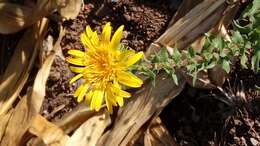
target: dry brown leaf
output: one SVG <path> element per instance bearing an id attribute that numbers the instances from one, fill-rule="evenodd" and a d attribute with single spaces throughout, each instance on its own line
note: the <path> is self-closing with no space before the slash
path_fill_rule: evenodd
<path id="1" fill-rule="evenodd" d="M 37 115 L 33 118 L 32 123 L 29 128 L 29 131 L 33 134 L 39 137 L 43 140 L 46 145 L 51 146 L 64 146 L 66 142 L 69 138 L 69 136 L 64 133 L 61 129 L 54 124 L 48 121 L 43 117 L 41 115 Z"/>
<path id="2" fill-rule="evenodd" d="M 44 17 L 49 15 L 56 9 L 64 8 L 64 10 L 66 6 L 69 6 L 67 0 L 38 0 L 36 4 L 32 4 L 32 6 L 24 6 L 8 2 L 0 2 L 0 29 L 0 33 L 4 34 L 8 34 L 17 32 L 35 23 L 39 20 L 40 20 Z"/>
<path id="3" fill-rule="evenodd" d="M 221 18 L 226 5 L 225 0 L 207 0 L 209 1 L 204 1 L 196 6 L 183 17 L 181 18 L 164 32 L 148 49 L 145 56 L 149 56 L 155 52 L 158 52 L 162 46 L 167 47 L 165 46 L 176 47 L 182 49 L 183 49 L 189 45 L 200 36 L 208 31 L 218 23 Z M 160 44 L 159 46 L 153 45 L 155 44 Z"/>
<path id="4" fill-rule="evenodd" d="M 97 145 L 100 146 L 123 146 L 127 145 L 140 128 L 153 116 L 158 115 L 167 104 L 183 90 L 185 83 L 184 79 L 179 72 L 177 74 L 179 81 L 179 86 L 175 85 L 173 80 L 164 74 L 159 74 L 157 78 L 155 88 L 152 84 L 152 82 L 149 82 L 142 87 L 131 99 L 129 103 L 119 110 L 119 112 L 115 120 L 115 123 L 110 131 L 109 131 L 104 135 L 102 137 Z"/>
<path id="5" fill-rule="evenodd" d="M 71 133 L 71 132 L 76 130 L 81 125 L 90 118 L 94 116 L 95 116 L 96 112 L 95 111 L 91 111 L 88 106 L 84 103 L 79 103 L 76 108 L 72 109 L 73 110 L 65 114 L 62 118 L 57 121 L 53 122 L 53 123 L 59 127 L 67 134 Z M 36 146 L 43 145 L 43 143 L 41 139 L 37 138 L 33 138 L 30 142 L 30 145 L 32 146 Z"/>
<path id="6" fill-rule="evenodd" d="M 3 138 L 0 144 L 2 146 L 16 146 L 20 144 L 24 144 L 26 141 L 28 137 L 27 136 L 29 135 L 25 135 L 32 120 L 35 115 L 39 112 L 43 99 L 45 95 L 45 86 L 50 70 L 53 61 L 55 57 L 55 49 L 59 47 L 60 41 L 64 33 L 61 30 L 60 36 L 56 43 L 54 47 L 54 52 L 47 58 L 37 74 L 33 87 L 21 100 L 17 105 L 14 110 L 13 115 L 10 120 L 7 127 Z"/>
<path id="7" fill-rule="evenodd" d="M 70 112 L 66 113 L 62 118 L 55 122 L 54 123 L 62 129 L 68 134 L 69 133 L 76 129 L 88 119 L 96 114 L 96 112 L 95 111 L 91 111 L 88 106 L 84 103 L 80 103 L 79 105 Z"/>
<path id="8" fill-rule="evenodd" d="M 96 146 L 96 143 L 103 133 L 105 129 L 111 122 L 110 116 L 104 108 L 102 108 L 104 109 L 97 113 L 92 117 L 91 117 L 77 129 L 71 137 L 67 142 L 65 146 L 76 146 L 74 145 L 81 146 Z"/>
<path id="9" fill-rule="evenodd" d="M 147 146 L 178 146 L 177 142 L 174 140 L 164 125 L 159 117 L 155 117 L 151 122 L 145 133 L 144 140 L 144 145 Z"/>
<path id="10" fill-rule="evenodd" d="M 198 4 L 202 2 L 204 0 L 186 0 L 182 1 L 182 2 L 177 11 L 174 15 L 174 16 L 171 21 L 170 20 L 169 26 L 171 26 L 177 21 L 184 16 Z"/>
<path id="11" fill-rule="evenodd" d="M 23 37 L 18 44 L 14 54 L 6 70 L 2 81 L 0 87 L 0 115 L 4 113 L 10 108 L 22 89 L 28 78 L 30 72 L 34 64 L 37 54 L 39 47 L 42 43 L 43 38 L 47 31 L 47 19 L 43 19 L 43 20 L 32 29 L 31 29 L 26 32 L 25 33 Z"/>
<path id="12" fill-rule="evenodd" d="M 8 123 L 12 115 L 13 111 L 14 110 L 10 110 L 7 114 L 1 115 L 0 116 L 0 141 L 1 141 L 6 129 Z"/>
<path id="13" fill-rule="evenodd" d="M 143 146 L 144 144 L 144 132 L 146 129 L 145 128 L 147 127 L 142 127 L 142 129 L 141 127 L 129 142 L 127 145 L 128 146 L 141 146 L 139 145 Z"/>
<path id="14" fill-rule="evenodd" d="M 75 19 L 79 13 L 81 9 L 82 4 L 83 6 L 83 1 L 81 0 L 68 0 L 67 2 L 67 6 L 62 8 L 59 10 L 61 15 L 67 19 Z"/>

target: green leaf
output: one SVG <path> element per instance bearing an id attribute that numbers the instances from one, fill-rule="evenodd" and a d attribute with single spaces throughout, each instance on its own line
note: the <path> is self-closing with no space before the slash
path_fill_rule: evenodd
<path id="1" fill-rule="evenodd" d="M 174 59 L 175 62 L 179 62 L 181 58 L 181 54 L 179 50 L 177 48 L 173 48 L 173 52 L 172 59 Z"/>
<path id="2" fill-rule="evenodd" d="M 243 43 L 244 41 L 243 37 L 242 36 L 239 31 L 234 31 L 231 37 L 231 39 L 234 43 L 239 44 Z"/>
<path id="3" fill-rule="evenodd" d="M 188 48 L 188 54 L 190 58 L 194 58 L 195 57 L 195 53 L 193 49 L 192 48 Z"/>
<path id="4" fill-rule="evenodd" d="M 171 76 L 175 84 L 178 85 L 178 79 L 176 74 L 174 73 L 172 73 Z"/>
<path id="5" fill-rule="evenodd" d="M 217 37 L 212 40 L 212 45 L 214 48 L 223 49 L 224 47 L 224 41 L 222 37 L 220 36 L 215 36 Z"/>
<path id="6" fill-rule="evenodd" d="M 248 61 L 248 59 L 245 53 L 243 53 L 240 59 L 240 63 L 243 68 L 247 69 L 247 65 L 246 64 Z"/>
<path id="7" fill-rule="evenodd" d="M 251 63 L 252 66 L 251 67 L 252 70 L 256 72 L 260 71 L 260 49 L 256 49 L 252 58 Z"/>
<path id="8" fill-rule="evenodd" d="M 260 90 L 260 86 L 255 85 L 255 88 L 258 90 Z"/>
<path id="9" fill-rule="evenodd" d="M 169 57 L 167 49 L 163 48 L 162 48 L 159 53 L 161 63 L 162 62 L 168 62 L 166 61 L 170 58 Z"/>
<path id="10" fill-rule="evenodd" d="M 230 71 L 230 65 L 228 60 L 224 59 L 222 61 L 222 67 L 228 74 Z"/>

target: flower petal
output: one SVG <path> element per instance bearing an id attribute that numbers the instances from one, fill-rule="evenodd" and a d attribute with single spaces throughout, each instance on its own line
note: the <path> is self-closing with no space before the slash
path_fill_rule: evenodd
<path id="1" fill-rule="evenodd" d="M 103 29 L 101 36 L 101 41 L 104 43 L 108 43 L 110 40 L 112 28 L 110 25 L 110 22 L 106 23 L 106 24 Z"/>
<path id="2" fill-rule="evenodd" d="M 91 39 L 91 41 L 94 46 L 98 46 L 99 44 L 99 39 L 96 31 L 94 32 L 93 33 Z"/>
<path id="3" fill-rule="evenodd" d="M 121 107 L 125 104 L 124 103 L 123 97 L 117 96 L 116 99 L 117 102 L 120 107 Z"/>
<path id="4" fill-rule="evenodd" d="M 117 73 L 117 78 L 119 82 L 120 83 L 130 87 L 140 87 L 143 83 L 144 82 L 133 74 L 129 72 L 121 71 Z"/>
<path id="5" fill-rule="evenodd" d="M 69 54 L 75 57 L 84 57 L 85 53 L 83 51 L 71 49 L 71 50 L 68 51 L 68 55 Z"/>
<path id="6" fill-rule="evenodd" d="M 100 90 L 95 90 L 93 94 L 93 97 L 91 98 L 93 98 L 91 102 L 90 108 L 91 110 L 96 109 L 94 110 L 99 111 L 101 107 L 103 101 L 104 91 Z"/>
<path id="7" fill-rule="evenodd" d="M 106 92 L 104 95 L 107 108 L 110 114 L 111 113 L 112 115 L 113 111 L 113 106 L 111 100 L 110 102 L 110 98 L 107 94 Z"/>
<path id="8" fill-rule="evenodd" d="M 89 88 L 89 85 L 88 84 L 84 84 L 78 96 L 77 101 L 77 102 L 81 102 L 82 101 L 85 94 Z"/>
<path id="9" fill-rule="evenodd" d="M 135 51 L 131 49 L 129 50 L 121 51 L 119 58 L 121 62 L 122 60 L 123 62 L 127 60 L 129 58 L 135 54 Z"/>
<path id="10" fill-rule="evenodd" d="M 82 33 L 80 36 L 81 41 L 87 48 L 91 50 L 95 50 L 95 49 L 92 43 L 88 37 L 87 38 L 86 34 Z"/>
<path id="11" fill-rule="evenodd" d="M 80 67 L 70 66 L 71 71 L 77 73 L 83 73 L 85 69 L 85 67 Z"/>
<path id="12" fill-rule="evenodd" d="M 93 92 L 94 91 L 90 90 L 85 97 L 85 100 L 88 106 L 90 106 L 93 94 Z"/>
<path id="13" fill-rule="evenodd" d="M 86 27 L 86 33 L 87 37 L 91 38 L 93 33 L 93 32 L 90 26 L 88 24 Z"/>
<path id="14" fill-rule="evenodd" d="M 82 77 L 83 77 L 83 74 L 79 74 L 77 75 L 70 80 L 69 84 L 72 84 L 73 83 Z"/>
<path id="15" fill-rule="evenodd" d="M 118 49 L 120 42 L 120 41 L 122 38 L 122 37 L 124 26 L 123 25 L 119 27 L 114 34 L 110 43 L 110 47 L 108 48 L 112 48 L 110 49 L 114 50 Z"/>
<path id="16" fill-rule="evenodd" d="M 76 58 L 68 57 L 67 56 L 66 61 L 72 64 L 80 66 L 84 66 L 85 65 L 84 60 L 85 59 L 80 58 Z"/>
<path id="17" fill-rule="evenodd" d="M 111 91 L 110 87 L 111 88 L 110 86 L 109 89 L 106 90 L 107 95 L 109 99 L 109 103 L 110 101 L 113 106 L 117 106 L 116 102 L 115 97 Z"/>
<path id="18" fill-rule="evenodd" d="M 73 97 L 74 95 L 74 97 L 78 97 L 78 96 L 80 93 L 84 85 L 80 85 L 76 90 L 74 93 Z"/>
<path id="19" fill-rule="evenodd" d="M 144 55 L 144 53 L 142 52 L 138 52 L 138 53 L 128 58 L 128 59 L 125 63 L 127 66 L 128 67 L 134 64 L 141 59 Z"/>
<path id="20" fill-rule="evenodd" d="M 113 91 L 111 92 L 114 92 L 117 96 L 126 97 L 131 97 L 131 94 L 125 91 L 120 89 L 121 88 L 113 87 L 112 88 Z"/>

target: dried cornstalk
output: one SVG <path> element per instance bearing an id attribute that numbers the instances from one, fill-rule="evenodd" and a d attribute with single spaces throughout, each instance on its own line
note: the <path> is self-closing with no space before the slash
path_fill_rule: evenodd
<path id="1" fill-rule="evenodd" d="M 46 33 L 48 25 L 48 20 L 44 19 L 32 29 L 28 30 L 24 35 L 23 37 L 19 42 L 12 58 L 5 72 L 3 79 L 0 86 L 0 115 L 6 112 L 11 106 L 18 96 L 23 87 L 27 80 L 36 58 L 39 47 L 42 43 L 43 38 Z"/>
<path id="2" fill-rule="evenodd" d="M 49 75 L 50 69 L 55 56 L 55 51 L 59 46 L 61 39 L 63 35 L 63 31 L 61 31 L 60 36 L 60 37 L 57 41 L 54 47 L 54 51 L 45 61 L 43 65 L 37 74 L 34 84 L 32 89 L 28 91 L 27 95 L 24 96 L 14 109 L 13 114 L 7 126 L 3 137 L 0 143 L 1 146 L 7 146 L 5 145 L 12 146 L 22 145 L 27 141 L 28 136 L 26 133 L 31 123 L 33 118 L 39 113 L 41 105 L 45 95 L 45 86 L 47 79 Z"/>
<path id="3" fill-rule="evenodd" d="M 65 0 L 67 1 L 61 0 L 38 0 L 36 4 L 32 3 L 29 3 L 33 6 L 24 6 L 16 4 L 3 1 L 0 1 L 0 33 L 4 34 L 8 34 L 17 32 L 35 23 L 39 20 L 40 20 L 44 17 L 49 16 L 53 11 L 57 9 L 61 11 L 61 13 L 64 17 L 71 18 L 75 17 L 78 13 L 79 13 L 82 0 Z"/>
<path id="4" fill-rule="evenodd" d="M 77 145 L 78 146 L 96 146 L 96 143 L 103 133 L 105 129 L 111 122 L 109 114 L 106 112 L 104 108 L 98 113 L 97 113 L 84 122 L 74 133 L 71 137 L 66 143 L 65 146 L 73 146 Z"/>
<path id="5" fill-rule="evenodd" d="M 155 117 L 151 122 L 149 126 L 145 132 L 144 141 L 144 145 L 147 146 L 178 146 L 177 142 L 174 140 L 164 125 L 159 117 Z"/>
<path id="6" fill-rule="evenodd" d="M 95 115 L 96 113 L 95 111 L 91 111 L 88 106 L 84 103 L 80 103 L 78 106 L 71 111 L 65 114 L 62 118 L 55 122 L 54 123 L 66 132 L 64 133 L 70 133 L 76 129 L 82 124 L 86 121 L 91 117 Z"/>
<path id="7" fill-rule="evenodd" d="M 64 133 L 61 129 L 52 123 L 48 121 L 40 115 L 37 115 L 33 118 L 32 123 L 29 128 L 29 131 L 35 135 L 41 138 L 43 138 L 42 139 L 46 145 L 51 146 L 64 146 L 67 141 L 68 141 L 69 137 L 69 136 Z"/>
<path id="8" fill-rule="evenodd" d="M 181 18 L 175 23 L 165 31 L 166 32 L 160 36 L 148 49 L 146 53 L 146 57 L 153 53 L 158 51 L 161 47 L 160 46 L 167 46 L 176 47 L 180 49 L 183 49 L 189 45 L 198 38 L 198 37 L 207 32 L 213 27 L 217 24 L 222 17 L 223 12 L 227 6 L 225 0 L 207 0 L 199 4 L 190 11 L 185 16 Z M 153 45 L 155 44 L 159 44 L 159 47 L 158 45 Z"/>
<path id="9" fill-rule="evenodd" d="M 0 115 L 0 141 L 2 140 L 2 136 L 3 137 L 8 123 L 12 115 L 13 111 L 14 110 L 10 110 L 7 114 L 3 115 Z"/>

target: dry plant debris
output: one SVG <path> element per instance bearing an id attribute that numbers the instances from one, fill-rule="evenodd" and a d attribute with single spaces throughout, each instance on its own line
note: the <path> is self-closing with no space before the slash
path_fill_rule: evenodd
<path id="1" fill-rule="evenodd" d="M 225 91 L 220 86 L 226 87 L 226 77 L 234 82 L 232 77 L 239 68 L 235 64 L 236 58 L 230 62 L 230 66 L 224 63 L 225 67 L 217 65 L 212 68 L 207 68 L 198 73 L 196 81 L 183 67 L 173 68 L 168 62 L 170 54 L 182 60 L 185 52 L 199 64 L 204 58 L 200 56 L 194 57 L 187 47 L 193 45 L 193 53 L 203 53 L 203 46 L 208 38 L 202 35 L 208 32 L 221 35 L 223 41 L 232 41 L 231 22 L 236 15 L 242 15 L 240 5 L 249 5 L 253 3 L 244 1 L 208 0 L 204 1 L 188 0 L 177 6 L 178 0 L 168 1 L 143 0 L 95 1 L 89 1 L 84 4 L 82 0 L 76 0 L 34 1 L 30 0 L 15 2 L 0 0 L 0 33 L 5 34 L 16 33 L 22 36 L 16 45 L 12 45 L 14 52 L 6 67 L 0 69 L 0 146 L 16 146 L 23 145 L 42 146 L 49 145 L 58 146 L 91 145 L 95 146 L 134 145 L 170 145 L 175 146 L 188 144 L 207 145 L 259 145 L 259 97 L 259 91 L 256 91 L 260 77 L 256 72 L 250 73 L 255 80 L 250 86 L 247 81 L 245 86 L 233 86 L 244 89 L 237 92 Z M 94 70 L 103 71 L 106 65 L 104 60 L 109 62 L 118 61 L 126 66 L 122 71 L 129 71 L 122 76 L 118 73 L 112 74 L 114 78 L 108 77 L 106 82 L 100 79 L 102 87 L 109 84 L 113 91 L 109 88 L 114 99 L 102 106 L 102 100 L 104 91 L 95 93 L 89 106 L 83 103 L 76 103 L 73 96 L 77 97 L 78 102 L 82 101 L 89 85 L 93 87 L 100 82 L 94 81 L 100 74 Z M 142 81 L 129 72 L 135 69 L 128 70 L 129 66 L 135 64 L 144 54 L 134 52 L 140 50 L 145 51 L 145 61 L 154 57 L 158 60 L 163 61 L 163 65 L 156 64 L 151 66 L 156 70 L 155 75 L 149 72 L 153 79 L 141 76 L 138 68 L 135 73 Z M 252 51 L 247 54 L 242 52 L 242 65 L 246 66 L 245 55 L 252 62 L 254 71 L 258 71 L 259 54 Z M 217 117 L 202 117 L 208 113 L 212 113 L 221 112 L 219 119 L 223 127 L 222 131 L 211 128 L 211 120 Z M 258 11 L 259 1 L 255 0 L 253 4 L 252 15 L 244 14 L 245 20 L 239 26 L 245 27 L 244 23 L 256 20 L 254 13 Z M 194 132 L 194 122 L 199 125 L 201 121 L 203 128 L 208 126 L 209 130 L 204 135 L 200 128 Z M 126 88 L 116 83 L 113 79 L 125 85 L 137 87 L 142 87 L 134 90 Z M 133 51 L 126 47 L 116 50 L 122 37 L 122 45 L 132 47 Z M 94 68 L 87 70 L 88 65 L 94 64 L 101 60 Z M 123 107 L 114 107 L 113 114 L 108 114 L 106 107 L 111 113 L 113 106 L 118 105 Z M 77 66 L 69 68 L 65 60 Z M 78 83 L 69 86 L 70 78 Z M 132 99 L 123 101 L 123 97 L 129 97 L 131 92 Z M 206 99 L 202 97 L 206 93 L 213 95 Z M 187 84 L 204 89 L 201 91 L 187 85 Z M 111 54 L 103 50 L 107 48 L 113 50 Z M 231 77 L 222 70 L 231 71 Z M 173 17 L 174 8 L 178 8 L 177 13 Z M 175 105 L 185 105 L 185 110 Z M 112 26 L 119 29 L 112 33 Z M 226 113 L 222 112 L 226 107 L 230 110 Z M 258 35 L 258 26 L 253 25 Z M 80 38 L 87 49 L 80 44 Z M 116 69 L 122 72 L 120 64 Z M 80 73 L 73 78 L 73 72 Z M 218 87 L 219 92 L 210 89 Z M 113 72 L 114 66 L 107 69 Z M 0 60 L 1 65 L 7 61 Z M 90 26 L 98 31 L 93 32 Z M 95 75 L 91 81 L 85 82 Z M 120 26 L 125 25 L 125 31 Z M 207 104 L 212 102 L 212 108 Z M 181 123 L 176 128 L 175 123 Z M 178 61 L 172 60 L 179 66 Z M 2 50 L 0 56 L 5 55 Z M 187 114 L 181 115 L 186 110 Z M 97 35 L 101 33 L 101 39 Z"/>

